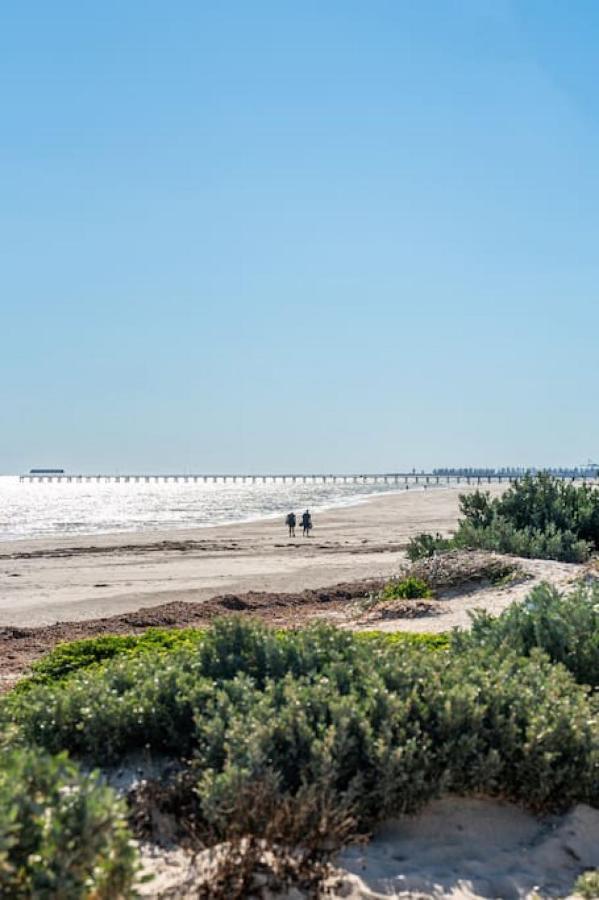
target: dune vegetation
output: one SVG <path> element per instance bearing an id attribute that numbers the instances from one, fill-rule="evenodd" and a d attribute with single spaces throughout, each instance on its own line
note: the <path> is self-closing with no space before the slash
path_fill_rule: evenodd
<path id="1" fill-rule="evenodd" d="M 0 893 L 4 896 L 113 898 L 132 895 L 138 869 L 132 835 L 152 840 L 155 812 L 172 821 L 176 839 L 204 848 L 226 840 L 238 848 L 260 840 L 281 848 L 302 846 L 312 864 L 329 857 L 335 849 L 391 815 L 417 811 L 432 798 L 448 791 L 501 796 L 540 812 L 566 809 L 577 801 L 599 806 L 599 736 L 597 697 L 599 650 L 599 589 L 589 585 L 564 598 L 549 588 L 533 590 L 527 603 L 493 620 L 477 615 L 471 632 L 440 636 L 358 635 L 321 625 L 295 631 L 278 631 L 237 618 L 220 620 L 206 630 L 155 631 L 136 638 L 101 638 L 60 647 L 36 665 L 33 675 L 1 700 Z M 94 770 L 120 769 L 141 758 L 166 763 L 161 779 L 147 780 L 123 801 Z"/>
<path id="2" fill-rule="evenodd" d="M 413 561 L 448 549 L 482 549 L 529 558 L 552 559 L 567 562 L 585 562 L 591 553 L 599 549 L 599 488 L 583 485 L 579 486 L 544 473 L 534 476 L 528 475 L 519 480 L 500 496 L 492 499 L 488 492 L 477 491 L 460 496 L 461 517 L 455 534 L 450 538 L 423 532 L 411 540 L 407 554 Z"/>

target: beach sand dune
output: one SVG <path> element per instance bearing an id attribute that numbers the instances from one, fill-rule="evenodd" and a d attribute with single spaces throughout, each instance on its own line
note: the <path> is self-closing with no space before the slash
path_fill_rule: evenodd
<path id="1" fill-rule="evenodd" d="M 536 897 L 547 898 L 563 898 L 571 894 L 575 880 L 584 870 L 599 867 L 599 811 L 580 804 L 563 816 L 540 820 L 511 804 L 488 799 L 448 797 L 433 802 L 420 816 L 387 823 L 365 848 L 349 848 L 339 857 L 339 865 L 352 876 L 346 883 L 349 898 L 381 898 L 428 897 L 467 900 L 478 898 L 500 898 L 507 900 Z"/>
<path id="2" fill-rule="evenodd" d="M 335 900 L 509 900 L 572 900 L 575 881 L 584 871 L 599 867 L 599 811 L 582 804 L 562 815 L 539 819 L 513 804 L 489 798 L 467 798 L 448 795 L 433 802 L 418 815 L 386 822 L 373 836 L 368 844 L 345 848 L 336 859 L 337 873 L 327 880 L 323 896 Z M 218 845 L 193 856 L 180 849 L 162 850 L 146 847 L 142 856 L 145 872 L 154 878 L 140 890 L 143 896 L 189 898 L 196 897 L 198 884 L 209 878 L 219 854 L 226 853 L 226 845 Z M 288 893 L 275 893 L 282 900 L 307 900 L 308 895 L 293 887 Z"/>

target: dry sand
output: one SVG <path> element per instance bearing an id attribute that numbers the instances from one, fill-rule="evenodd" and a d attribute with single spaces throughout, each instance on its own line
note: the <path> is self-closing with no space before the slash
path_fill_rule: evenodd
<path id="1" fill-rule="evenodd" d="M 337 859 L 338 873 L 328 881 L 328 891 L 323 896 L 338 900 L 482 900 L 534 900 L 571 897 L 575 881 L 585 870 L 599 867 L 599 811 L 580 804 L 564 815 L 540 820 L 511 803 L 485 798 L 466 798 L 446 796 L 433 802 L 419 815 L 388 822 L 378 830 L 368 845 L 346 848 Z M 217 847 L 200 853 L 193 861 L 183 850 L 158 851 L 146 848 L 143 857 L 144 871 L 153 875 L 153 880 L 141 889 L 143 896 L 189 898 L 198 896 L 197 886 L 208 876 L 221 849 Z M 293 889 L 276 897 L 300 900 L 306 895 Z M 267 891 L 256 891 L 254 896 L 276 896 Z"/>
<path id="2" fill-rule="evenodd" d="M 434 602 L 435 617 L 421 618 L 384 619 L 374 613 L 366 616 L 360 621 L 360 627 L 375 629 L 381 631 L 441 632 L 450 630 L 455 627 L 466 628 L 470 623 L 469 613 L 477 609 L 484 609 L 492 615 L 499 615 L 510 603 L 523 601 L 534 586 L 542 582 L 548 582 L 560 590 L 566 590 L 584 573 L 584 567 L 578 564 L 562 563 L 550 560 L 528 560 L 506 557 L 514 561 L 522 570 L 524 577 L 503 585 L 474 585 L 465 590 L 459 589 L 442 592 Z"/>
<path id="3" fill-rule="evenodd" d="M 315 514 L 313 537 L 289 540 L 282 520 L 171 532 L 28 540 L 0 543 L 0 625 L 33 626 L 114 615 L 177 600 L 200 601 L 226 592 L 269 591 L 297 591 L 370 578 L 390 577 L 405 558 L 404 548 L 409 538 L 420 531 L 450 532 L 458 518 L 458 496 L 463 487 L 414 490 L 374 498 L 362 504 Z M 502 491 L 504 486 L 492 485 L 493 492 Z"/>
<path id="4" fill-rule="evenodd" d="M 571 894 L 575 880 L 586 869 L 599 867 L 599 811 L 580 804 L 564 816 L 541 821 L 511 804 L 486 799 L 446 797 L 432 803 L 420 816 L 387 823 L 365 848 L 345 850 L 338 861 L 341 867 L 354 876 L 350 881 L 353 889 L 344 895 L 349 898 L 380 898 L 421 897 L 474 899 L 489 898 L 563 898 Z"/>

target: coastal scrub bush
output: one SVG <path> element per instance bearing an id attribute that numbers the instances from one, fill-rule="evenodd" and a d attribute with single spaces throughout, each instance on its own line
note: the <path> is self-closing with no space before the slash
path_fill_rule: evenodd
<path id="1" fill-rule="evenodd" d="M 190 750 L 194 727 L 194 714 L 210 701 L 220 684 L 243 672 L 262 687 L 268 678 L 282 678 L 285 674 L 318 676 L 322 669 L 334 667 L 350 681 L 356 666 L 370 664 L 374 652 L 347 633 L 327 628 L 313 628 L 295 632 L 275 632 L 232 616 L 215 624 L 196 645 L 176 648 L 167 653 L 119 656 L 98 666 L 74 671 L 67 678 L 48 684 L 30 685 L 26 693 L 14 691 L 4 699 L 0 708 L 0 720 L 19 722 L 27 741 L 40 744 L 55 753 L 62 749 L 100 761 L 116 759 L 129 750 L 145 748 L 182 755 Z"/>
<path id="2" fill-rule="evenodd" d="M 574 887 L 574 894 L 581 897 L 585 900 L 598 900 L 599 896 L 599 870 L 592 870 L 584 873 L 576 880 Z"/>
<path id="3" fill-rule="evenodd" d="M 282 792 L 295 794 L 302 784 L 324 784 L 336 795 L 351 799 L 359 824 L 369 828 L 379 817 L 417 810 L 440 791 L 500 793 L 538 809 L 570 804 L 575 798 L 590 797 L 596 777 L 596 740 L 585 694 L 576 687 L 565 670 L 552 666 L 540 657 L 524 661 L 511 657 L 501 661 L 480 653 L 462 657 L 436 656 L 434 665 L 406 658 L 389 672 L 364 678 L 358 690 L 339 691 L 339 683 L 323 679 L 317 684 L 287 677 L 248 703 L 249 684 L 239 675 L 235 691 L 245 702 L 231 703 L 230 692 L 218 706 L 218 716 L 198 723 L 198 745 L 194 760 L 199 772 L 197 793 L 202 817 L 213 821 L 214 810 L 228 810 L 241 786 L 268 771 L 276 773 Z"/>
<path id="4" fill-rule="evenodd" d="M 31 674 L 19 681 L 12 691 L 18 693 L 27 691 L 34 685 L 49 684 L 68 677 L 74 673 L 120 657 L 134 658 L 139 655 L 169 652 L 179 647 L 193 648 L 200 642 L 205 634 L 205 629 L 189 628 L 156 629 L 152 628 L 139 635 L 109 635 L 72 641 L 59 644 L 31 666 Z M 358 640 L 362 638 L 371 639 L 378 637 L 381 642 L 393 644 L 400 642 L 424 644 L 432 649 L 445 648 L 449 645 L 449 635 L 428 633 L 398 632 L 389 633 L 371 631 L 353 633 Z"/>
<path id="5" fill-rule="evenodd" d="M 430 557 L 436 553 L 445 550 L 451 549 L 453 545 L 451 538 L 445 538 L 438 532 L 434 535 L 424 532 L 418 534 L 408 542 L 407 551 L 408 558 L 413 562 L 419 559 Z"/>
<path id="6" fill-rule="evenodd" d="M 542 810 L 597 796 L 597 728 L 586 693 L 562 666 L 555 666 L 537 649 L 527 659 L 503 648 L 499 652 L 476 646 L 459 653 L 432 653 L 420 646 L 359 638 L 323 624 L 292 632 L 274 632 L 261 625 L 234 618 L 215 623 L 194 648 L 182 647 L 165 654 L 117 658 L 49 685 L 35 685 L 25 694 L 8 695 L 0 710 L 5 722 L 15 724 L 22 742 L 54 751 L 65 749 L 92 762 L 116 760 L 139 748 L 194 760 L 196 820 L 227 834 L 227 813 L 239 791 L 255 779 L 272 776 L 283 796 L 295 796 L 305 785 L 317 785 L 353 807 L 358 825 L 369 827 L 379 816 L 413 810 L 444 789 L 498 793 Z"/>
<path id="7" fill-rule="evenodd" d="M 552 661 L 562 663 L 572 674 L 577 682 L 599 689 L 599 583 L 580 586 L 566 596 L 547 584 L 535 586 L 522 604 L 513 604 L 496 618 L 481 609 L 471 615 L 471 627 L 468 631 L 456 632 L 452 640 L 454 650 L 461 651 L 474 647 L 484 647 L 497 651 L 510 650 L 522 656 L 529 655 L 536 648 L 542 649 Z"/>
<path id="8" fill-rule="evenodd" d="M 388 582 L 381 591 L 378 596 L 378 600 L 408 599 L 427 598 L 432 596 L 432 591 L 424 580 L 413 576 L 407 576 L 401 579 L 393 579 Z"/>
<path id="9" fill-rule="evenodd" d="M 587 542 L 579 538 L 571 531 L 560 531 L 555 524 L 549 523 L 544 530 L 532 527 L 519 529 L 507 519 L 498 515 L 489 526 L 477 527 L 466 521 L 461 523 L 453 540 L 454 546 L 469 549 L 483 549 L 527 558 L 550 559 L 576 563 L 585 561 L 589 557 L 590 548 Z"/>
<path id="10" fill-rule="evenodd" d="M 139 635 L 107 635 L 91 638 L 86 638 L 59 644 L 43 657 L 31 665 L 31 674 L 17 684 L 16 690 L 26 690 L 33 684 L 49 683 L 68 676 L 72 673 L 123 655 L 131 657 L 142 654 L 169 651 L 182 646 L 194 646 L 201 639 L 203 631 L 199 629 L 165 629 L 151 628 Z"/>
<path id="11" fill-rule="evenodd" d="M 83 776 L 64 753 L 54 758 L 34 750 L 13 750 L 0 756 L 0 895 L 9 898 L 91 898 L 102 900 L 132 896 L 132 885 L 137 872 L 137 856 L 126 825 L 124 805 L 109 788 L 101 785 L 95 775 Z"/>
<path id="12" fill-rule="evenodd" d="M 146 748 L 183 755 L 189 750 L 194 715 L 189 694 L 201 692 L 204 680 L 194 675 L 194 661 L 181 649 L 167 654 L 116 657 L 100 665 L 72 672 L 68 677 L 46 684 L 31 684 L 26 691 L 14 691 L 5 698 L 0 713 L 20 724 L 25 743 L 38 744 L 53 753 L 66 749 L 95 763 L 114 761 L 129 750 Z"/>
<path id="13" fill-rule="evenodd" d="M 493 518 L 496 512 L 513 524 L 516 529 L 534 528 L 544 533 L 551 524 L 560 532 L 570 532 L 595 549 L 599 548 L 599 489 L 585 485 L 577 486 L 562 479 L 556 479 L 545 472 L 534 477 L 528 475 L 491 503 Z M 472 521 L 468 513 L 469 506 L 465 504 L 462 509 L 467 518 Z"/>
<path id="14" fill-rule="evenodd" d="M 509 488 L 502 496 L 492 499 L 489 493 L 478 491 L 460 497 L 461 518 L 456 533 L 449 540 L 438 535 L 422 534 L 410 541 L 407 554 L 413 560 L 430 556 L 443 550 L 456 548 L 483 549 L 533 558 L 555 559 L 567 562 L 584 562 L 591 552 L 599 549 L 599 489 L 585 485 L 578 486 L 553 477 L 546 472 L 535 476 L 527 475 Z"/>

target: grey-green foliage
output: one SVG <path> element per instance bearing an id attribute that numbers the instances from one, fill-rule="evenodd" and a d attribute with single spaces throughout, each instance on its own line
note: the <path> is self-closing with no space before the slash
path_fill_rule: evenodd
<path id="1" fill-rule="evenodd" d="M 453 638 L 454 651 L 483 646 L 496 652 L 508 650 L 519 655 L 529 655 L 534 648 L 542 649 L 552 661 L 562 663 L 579 683 L 599 688 L 599 583 L 582 585 L 565 595 L 546 583 L 533 588 L 523 603 L 513 604 L 497 618 L 480 609 L 472 615 L 471 629 L 456 633 Z"/>
<path id="2" fill-rule="evenodd" d="M 409 543 L 408 554 L 414 560 L 450 548 L 486 549 L 525 557 L 555 559 L 571 562 L 585 561 L 591 551 L 599 549 L 599 489 L 584 485 L 578 486 L 544 473 L 534 476 L 526 475 L 499 497 L 492 499 L 489 493 L 478 491 L 460 496 L 461 517 L 455 535 L 450 539 L 424 534 L 419 535 Z"/>
<path id="3" fill-rule="evenodd" d="M 293 795 L 306 786 L 317 784 L 345 802 L 350 797 L 359 823 L 367 825 L 387 813 L 414 810 L 443 789 L 497 793 L 541 809 L 597 798 L 597 729 L 587 694 L 562 666 L 553 666 L 539 650 L 524 658 L 502 648 L 499 653 L 476 647 L 460 653 L 432 653 L 419 647 L 362 640 L 324 625 L 296 632 L 275 633 L 259 625 L 235 619 L 214 624 L 198 646 L 152 657 L 118 659 L 92 670 L 80 671 L 53 686 L 43 685 L 4 701 L 3 716 L 16 723 L 21 741 L 53 750 L 64 749 L 101 762 L 141 747 L 192 758 L 197 785 L 197 815 L 217 826 L 232 808 L 240 787 L 268 777 L 276 781 L 283 795 Z"/>
<path id="4" fill-rule="evenodd" d="M 598 900 L 599 896 L 599 870 L 593 870 L 584 873 L 578 878 L 574 886 L 574 893 L 587 900 Z"/>
<path id="5" fill-rule="evenodd" d="M 597 747 L 588 702 L 563 669 L 552 667 L 541 656 L 529 660 L 493 659 L 484 653 L 473 653 L 445 665 L 438 657 L 434 665 L 404 659 L 399 667 L 363 678 L 357 688 L 342 693 L 334 680 L 323 679 L 318 683 L 287 677 L 257 693 L 242 675 L 235 678 L 220 694 L 212 715 L 199 721 L 195 764 L 200 776 L 199 799 L 201 808 L 228 809 L 242 781 L 275 771 L 283 791 L 295 792 L 304 784 L 324 783 L 340 796 L 351 796 L 359 821 L 368 826 L 382 816 L 416 809 L 442 790 L 499 793 L 539 809 L 567 805 L 575 799 L 592 798 L 596 783 Z"/>
<path id="6" fill-rule="evenodd" d="M 39 750 L 17 749 L 0 753 L 0 896 L 8 898 L 51 898 L 108 900 L 132 895 L 132 886 L 137 870 L 136 854 L 127 829 L 124 805 L 110 789 L 100 784 L 95 775 L 84 776 L 64 754 L 52 758 Z"/>
<path id="7" fill-rule="evenodd" d="M 438 531 L 435 535 L 423 532 L 416 535 L 408 541 L 407 553 L 408 557 L 412 562 L 432 556 L 436 553 L 453 548 L 453 539 L 449 538 L 444 538 Z"/>
<path id="8" fill-rule="evenodd" d="M 470 549 L 483 549 L 527 558 L 552 559 L 568 562 L 584 562 L 589 556 L 589 544 L 570 530 L 560 531 L 554 523 L 548 523 L 544 529 L 531 527 L 519 528 L 501 515 L 497 515 L 491 524 L 483 527 L 477 527 L 467 521 L 461 522 L 452 542 L 452 547 Z"/>

